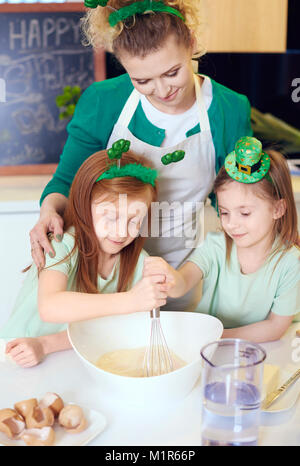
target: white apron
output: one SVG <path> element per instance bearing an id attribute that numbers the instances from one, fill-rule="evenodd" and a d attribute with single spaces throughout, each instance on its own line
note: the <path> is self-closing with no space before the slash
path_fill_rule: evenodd
<path id="1" fill-rule="evenodd" d="M 135 88 L 130 95 L 114 127 L 107 145 L 107 149 L 116 141 L 123 138 L 131 141 L 130 150 L 148 158 L 159 173 L 158 183 L 159 189 L 158 205 L 152 206 L 152 226 L 144 246 L 145 250 L 152 256 L 161 256 L 171 265 L 176 268 L 187 259 L 192 251 L 203 239 L 203 222 L 200 221 L 203 213 L 203 203 L 211 191 L 215 177 L 215 151 L 208 117 L 198 77 L 194 74 L 196 96 L 199 112 L 200 133 L 195 134 L 185 139 L 180 143 L 170 147 L 157 147 L 146 143 L 138 139 L 129 131 L 128 126 L 135 112 L 140 100 L 140 94 Z M 170 300 L 164 310 L 184 310 L 193 305 L 192 293 L 188 293 L 185 297 L 174 300 Z M 183 160 L 165 166 L 161 161 L 162 156 L 180 149 L 186 152 Z"/>

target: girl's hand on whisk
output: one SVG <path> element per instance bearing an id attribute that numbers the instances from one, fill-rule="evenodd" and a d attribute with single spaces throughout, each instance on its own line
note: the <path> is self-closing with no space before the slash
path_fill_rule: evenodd
<path id="1" fill-rule="evenodd" d="M 167 284 L 163 282 L 165 281 L 165 276 L 161 274 L 150 276 L 142 278 L 132 289 L 127 292 L 129 296 L 131 301 L 131 306 L 132 312 L 144 311 L 148 311 L 165 305 L 167 297 Z"/>
<path id="2" fill-rule="evenodd" d="M 173 281 L 174 270 L 163 258 L 159 257 L 147 257 L 144 259 L 143 276 L 148 276 L 157 275 L 161 274 L 165 276 L 165 280 L 168 282 L 169 281 Z"/>
<path id="3" fill-rule="evenodd" d="M 177 271 L 166 262 L 163 258 L 159 257 L 145 257 L 144 263 L 143 276 L 147 277 L 150 276 L 154 276 L 159 274 L 163 274 L 165 278 L 167 296 L 172 297 L 177 297 L 177 295 L 174 295 L 174 288 L 176 285 L 177 275 Z"/>
<path id="4" fill-rule="evenodd" d="M 189 271 L 191 267 L 194 275 L 197 275 L 197 271 L 200 270 L 197 267 L 190 263 L 186 264 L 178 270 L 175 269 L 171 266 L 163 259 L 160 257 L 146 257 L 144 261 L 143 277 L 152 276 L 160 273 L 165 275 L 165 282 L 167 286 L 167 296 L 169 297 L 176 298 L 182 296 L 195 285 L 189 286 L 192 281 L 189 275 Z M 187 280 L 185 279 L 186 271 L 188 274 Z M 198 270 L 195 271 L 194 268 Z M 198 275 L 197 278 L 198 281 Z"/>

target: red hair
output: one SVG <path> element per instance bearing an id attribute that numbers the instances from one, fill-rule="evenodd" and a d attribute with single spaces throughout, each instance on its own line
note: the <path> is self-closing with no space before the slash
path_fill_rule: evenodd
<path id="1" fill-rule="evenodd" d="M 104 196 L 115 199 L 121 194 L 127 194 L 130 198 L 146 199 L 149 203 L 148 218 L 150 222 L 150 210 L 151 202 L 155 202 L 157 198 L 157 188 L 148 183 L 143 182 L 133 177 L 126 177 L 101 180 L 96 183 L 97 178 L 108 168 L 108 161 L 107 152 L 103 150 L 96 153 L 89 157 L 80 167 L 73 181 L 70 192 L 69 199 L 64 215 L 64 232 L 73 226 L 75 230 L 75 245 L 69 256 L 78 250 L 78 260 L 76 276 L 76 289 L 81 292 L 94 293 L 100 293 L 97 286 L 99 261 L 101 261 L 101 251 L 94 227 L 91 209 L 91 204 L 94 199 Z M 125 291 L 130 287 L 138 260 L 146 238 L 138 235 L 131 243 L 121 250 L 117 292 Z M 121 165 L 132 163 L 138 163 L 150 167 L 149 161 L 129 151 L 123 154 Z"/>

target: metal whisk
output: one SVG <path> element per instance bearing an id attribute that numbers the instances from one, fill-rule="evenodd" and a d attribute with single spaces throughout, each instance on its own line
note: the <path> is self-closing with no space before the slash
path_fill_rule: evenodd
<path id="1" fill-rule="evenodd" d="M 157 376 L 173 371 L 173 363 L 170 351 L 167 345 L 162 329 L 160 321 L 160 309 L 154 309 L 150 312 L 151 322 L 150 343 L 145 352 L 143 368 L 145 378 L 146 377 Z"/>

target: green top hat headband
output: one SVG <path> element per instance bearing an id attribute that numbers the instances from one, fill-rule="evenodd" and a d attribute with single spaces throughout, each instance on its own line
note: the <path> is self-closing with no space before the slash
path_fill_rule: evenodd
<path id="1" fill-rule="evenodd" d="M 135 2 L 118 10 L 114 9 L 107 4 L 109 0 L 85 0 L 84 5 L 89 8 L 96 8 L 100 6 L 104 7 L 107 6 L 114 10 L 109 16 L 109 23 L 111 27 L 113 27 L 120 22 L 136 14 L 142 14 L 148 12 L 163 12 L 171 14 L 176 16 L 185 21 L 185 19 L 181 13 L 176 9 L 165 4 L 161 1 L 146 0 Z"/>
<path id="2" fill-rule="evenodd" d="M 225 160 L 225 168 L 229 176 L 235 180 L 246 184 L 255 183 L 261 180 L 267 175 L 268 179 L 270 180 L 268 173 L 270 166 L 270 158 L 268 154 L 262 151 L 262 145 L 260 141 L 253 137 L 246 136 L 239 139 L 235 146 L 235 150 L 228 155 Z"/>

